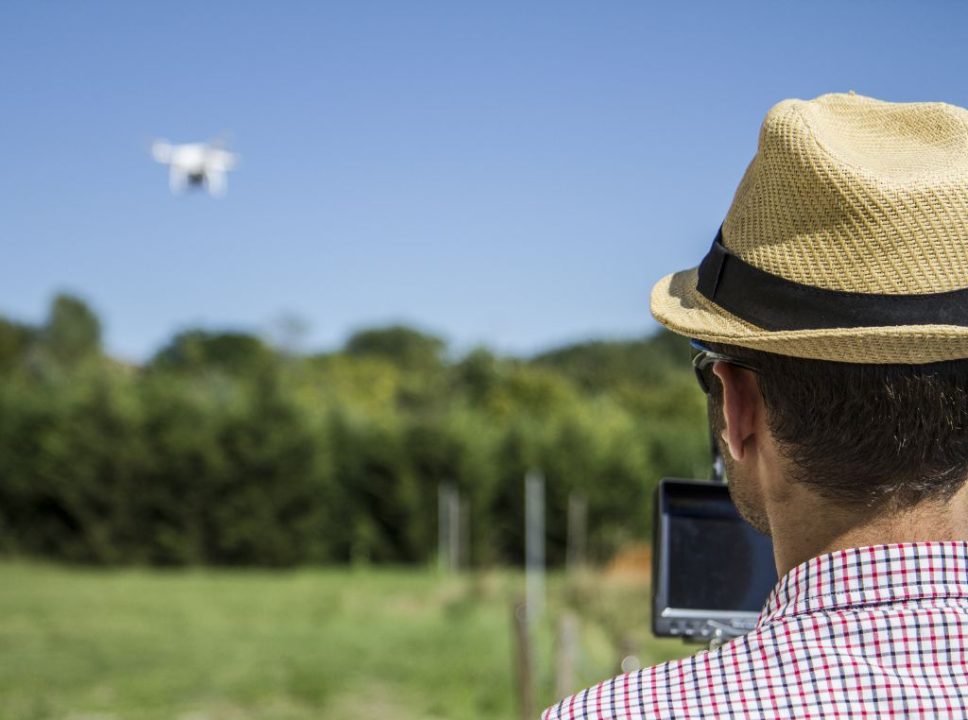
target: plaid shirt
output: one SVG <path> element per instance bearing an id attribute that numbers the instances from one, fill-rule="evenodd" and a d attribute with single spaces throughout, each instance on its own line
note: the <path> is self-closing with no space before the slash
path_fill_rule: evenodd
<path id="1" fill-rule="evenodd" d="M 786 574 L 774 588 L 753 631 L 712 651 L 620 676 L 572 696 L 545 711 L 543 720 L 646 718 L 735 718 L 739 719 L 924 718 L 968 718 L 968 542 L 927 542 L 876 546 L 842 550 L 811 559 Z"/>

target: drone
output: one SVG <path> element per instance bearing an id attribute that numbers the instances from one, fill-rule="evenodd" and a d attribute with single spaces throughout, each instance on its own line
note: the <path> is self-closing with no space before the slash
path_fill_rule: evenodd
<path id="1" fill-rule="evenodd" d="M 227 188 L 226 173 L 235 168 L 239 160 L 239 156 L 224 149 L 220 140 L 204 143 L 172 144 L 165 140 L 156 140 L 151 147 L 151 153 L 156 162 L 169 165 L 169 186 L 172 193 L 179 194 L 190 188 L 205 188 L 211 196 L 223 196 Z"/>

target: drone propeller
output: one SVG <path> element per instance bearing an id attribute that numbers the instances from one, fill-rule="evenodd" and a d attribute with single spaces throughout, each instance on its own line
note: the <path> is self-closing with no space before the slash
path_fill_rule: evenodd
<path id="1" fill-rule="evenodd" d="M 233 143 L 233 132 L 226 130 L 221 130 L 208 144 L 212 149 L 226 150 Z"/>
<path id="2" fill-rule="evenodd" d="M 172 156 L 172 146 L 167 140 L 161 139 L 153 142 L 151 146 L 151 153 L 153 157 L 157 162 L 165 164 L 170 163 Z"/>

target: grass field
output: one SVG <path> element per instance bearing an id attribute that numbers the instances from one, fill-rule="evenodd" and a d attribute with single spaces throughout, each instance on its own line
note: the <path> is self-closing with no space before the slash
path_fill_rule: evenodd
<path id="1" fill-rule="evenodd" d="M 150 720 L 345 719 L 366 718 L 479 720 L 517 717 L 512 686 L 511 600 L 521 588 L 521 577 L 505 571 L 442 578 L 427 570 L 315 569 L 286 572 L 228 571 L 89 570 L 20 563 L 0 564 L 0 718 L 7 720 L 54 718 L 68 720 Z M 550 578 L 548 607 L 538 640 L 538 697 L 542 707 L 553 700 L 553 626 L 564 607 L 574 608 L 581 616 L 581 647 L 576 684 L 586 685 L 617 673 L 620 656 L 633 651 L 646 664 L 686 654 L 690 649 L 676 642 L 653 640 L 649 633 L 645 585 L 588 575 L 578 581 Z"/>

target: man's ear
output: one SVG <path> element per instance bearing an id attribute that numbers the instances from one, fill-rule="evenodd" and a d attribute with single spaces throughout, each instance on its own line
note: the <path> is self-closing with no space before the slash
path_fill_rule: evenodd
<path id="1" fill-rule="evenodd" d="M 713 372 L 720 380 L 723 390 L 722 409 L 724 416 L 723 440 L 730 454 L 735 461 L 743 461 L 746 451 L 746 444 L 756 428 L 757 416 L 762 402 L 753 372 L 722 362 L 716 362 L 713 367 Z"/>

